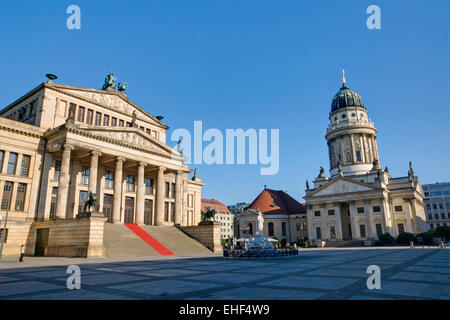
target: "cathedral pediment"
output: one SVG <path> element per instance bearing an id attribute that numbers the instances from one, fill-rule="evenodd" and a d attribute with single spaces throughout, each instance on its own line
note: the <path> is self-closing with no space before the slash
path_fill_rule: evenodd
<path id="1" fill-rule="evenodd" d="M 330 195 L 350 193 L 359 192 L 363 192 L 379 190 L 379 187 L 364 183 L 358 182 L 348 178 L 341 177 L 334 180 L 330 182 L 315 190 L 312 190 L 309 196 L 314 197 L 325 196 Z"/>

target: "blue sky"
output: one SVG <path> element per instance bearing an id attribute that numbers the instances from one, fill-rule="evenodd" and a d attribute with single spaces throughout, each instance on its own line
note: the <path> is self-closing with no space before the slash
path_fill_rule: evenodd
<path id="1" fill-rule="evenodd" d="M 187 1 L 58 1 L 31 2 L 3 1 L 0 13 L 1 61 L 0 106 L 5 106 L 46 79 L 44 75 L 50 72 L 59 75 L 58 83 L 99 89 L 108 71 L 112 69 L 121 81 L 128 81 L 128 97 L 154 115 L 164 115 L 164 121 L 171 127 L 167 137 L 176 128 L 193 129 L 194 120 L 202 120 L 204 129 L 267 128 L 280 128 L 280 170 L 276 176 L 261 176 L 259 167 L 254 165 L 197 165 L 200 177 L 207 183 L 202 196 L 217 199 L 227 204 L 252 200 L 266 185 L 270 188 L 286 190 L 299 201 L 303 200 L 306 179 L 312 180 L 318 173 L 320 165 L 329 168 L 327 146 L 324 138 L 332 96 L 339 90 L 341 69 L 346 69 L 347 85 L 361 95 L 378 132 L 378 144 L 381 166 L 388 166 L 393 176 L 406 176 L 410 159 L 422 183 L 450 180 L 449 120 L 450 116 L 450 2 L 445 0 L 425 1 L 290 1 L 245 0 Z M 66 8 L 72 4 L 80 5 L 82 18 L 81 30 L 67 30 L 66 25 Z M 371 3 L 381 7 L 381 30 L 369 30 L 366 26 L 366 9 Z"/>

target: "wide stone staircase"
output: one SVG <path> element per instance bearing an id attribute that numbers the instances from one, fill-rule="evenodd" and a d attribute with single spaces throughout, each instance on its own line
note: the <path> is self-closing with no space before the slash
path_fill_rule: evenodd
<path id="1" fill-rule="evenodd" d="M 105 223 L 104 234 L 104 244 L 106 248 L 106 257 L 130 257 L 161 256 L 161 254 L 129 228 L 125 225 L 119 224 Z M 195 240 L 191 238 L 175 227 L 163 226 L 140 226 L 140 228 L 175 255 L 180 256 L 205 256 L 212 255 L 211 251 Z"/>

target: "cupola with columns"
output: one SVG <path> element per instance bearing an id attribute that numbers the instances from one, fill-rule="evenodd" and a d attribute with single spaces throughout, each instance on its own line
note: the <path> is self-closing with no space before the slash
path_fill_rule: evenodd
<path id="1" fill-rule="evenodd" d="M 342 75 L 342 86 L 339 91 L 334 97 L 331 104 L 331 111 L 329 117 L 330 123 L 325 137 L 327 141 L 329 150 L 330 174 L 332 178 L 339 175 L 348 176 L 368 173 L 373 167 L 373 162 L 379 159 L 376 138 L 377 129 L 374 126 L 373 122 L 369 119 L 367 111 L 360 96 L 346 86 L 345 74 L 343 70 Z"/>

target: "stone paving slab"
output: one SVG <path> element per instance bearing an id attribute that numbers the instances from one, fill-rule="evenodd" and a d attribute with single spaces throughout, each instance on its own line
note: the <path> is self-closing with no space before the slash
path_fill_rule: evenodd
<path id="1" fill-rule="evenodd" d="M 192 258 L 147 259 L 149 258 L 116 260 L 106 259 L 75 259 L 49 260 L 48 264 L 54 266 L 45 266 L 45 259 L 29 260 L 26 269 L 10 263 L 13 268 L 0 269 L 0 299 L 73 300 L 164 299 L 228 299 L 232 300 L 273 299 L 339 299 L 362 300 L 395 299 L 441 299 L 450 300 L 450 249 L 365 248 L 351 249 L 325 249 L 301 250 L 299 256 L 285 259 L 244 260 L 228 259 L 219 256 Z M 80 263 L 81 271 L 81 290 L 68 290 L 66 284 L 67 279 L 70 275 L 66 273 L 67 266 Z M 366 270 L 369 265 L 378 265 L 381 269 L 381 290 L 368 290 L 366 284 L 367 275 Z"/>

